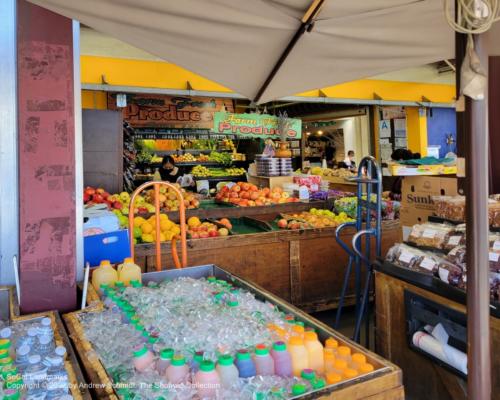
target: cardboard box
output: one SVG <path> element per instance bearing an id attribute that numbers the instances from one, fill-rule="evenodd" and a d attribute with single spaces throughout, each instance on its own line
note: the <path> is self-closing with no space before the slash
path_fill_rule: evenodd
<path id="1" fill-rule="evenodd" d="M 412 177 L 404 177 L 402 185 L 402 197 L 400 214 L 401 226 L 412 226 L 415 224 L 426 222 L 429 216 L 433 215 L 435 207 L 432 197 L 441 195 L 454 196 L 458 194 L 457 178 L 448 178 L 428 176 L 416 176 Z"/>

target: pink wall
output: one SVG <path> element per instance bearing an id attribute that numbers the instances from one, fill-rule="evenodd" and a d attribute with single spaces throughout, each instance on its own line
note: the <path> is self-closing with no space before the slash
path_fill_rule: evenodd
<path id="1" fill-rule="evenodd" d="M 24 0 L 19 0 L 17 28 L 18 42 L 19 176 L 20 220 L 20 257 L 21 311 L 25 313 L 54 309 L 65 310 L 73 309 L 76 305 L 75 202 L 74 110 L 72 24 L 71 20 L 29 3 Z"/>

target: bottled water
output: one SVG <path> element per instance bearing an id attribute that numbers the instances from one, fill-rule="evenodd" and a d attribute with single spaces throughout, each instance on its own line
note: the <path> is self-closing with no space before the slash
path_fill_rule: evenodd
<path id="1" fill-rule="evenodd" d="M 16 348 L 19 348 L 24 345 L 27 345 L 32 348 L 36 345 L 37 341 L 37 336 L 38 332 L 36 328 L 32 327 L 27 330 L 26 334 L 22 336 L 17 340 L 16 344 Z"/>
<path id="2" fill-rule="evenodd" d="M 50 338 L 52 340 L 54 335 L 51 323 L 51 319 L 49 318 L 43 318 L 40 322 L 37 328 L 38 337 L 39 336 L 46 336 Z"/>
<path id="3" fill-rule="evenodd" d="M 16 356 L 16 365 L 20 372 L 22 372 L 25 370 L 29 363 L 29 359 L 31 348 L 27 345 L 23 345 L 17 349 Z"/>
<path id="4" fill-rule="evenodd" d="M 38 336 L 38 342 L 36 347 L 35 348 L 40 356 L 44 357 L 45 356 L 49 354 L 53 351 L 53 341 L 51 337 L 44 335 L 42 336 Z"/>
<path id="5" fill-rule="evenodd" d="M 56 357 L 52 359 L 50 367 L 48 368 L 47 379 L 47 395 L 46 399 L 48 400 L 57 399 L 64 395 L 68 393 L 69 382 L 69 378 L 67 373 L 64 367 L 64 361 L 62 357 Z"/>
<path id="6" fill-rule="evenodd" d="M 47 367 L 42 364 L 40 355 L 31 355 L 29 358 L 29 364 L 27 367 L 23 376 L 24 382 L 26 386 L 28 398 L 32 397 L 33 398 L 39 398 L 37 396 L 46 396 L 46 387 L 45 383 L 47 378 Z"/>

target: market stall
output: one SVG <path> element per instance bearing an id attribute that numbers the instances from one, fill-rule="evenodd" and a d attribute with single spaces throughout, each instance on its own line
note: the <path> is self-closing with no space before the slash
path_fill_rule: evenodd
<path id="1" fill-rule="evenodd" d="M 103 308 L 67 314 L 65 319 L 84 366 L 98 398 L 107 399 L 137 395 L 151 396 L 183 395 L 190 398 L 198 391 L 199 396 L 212 396 L 216 392 L 235 398 L 287 398 L 291 395 L 298 398 L 359 399 L 378 397 L 386 399 L 402 399 L 404 395 L 399 368 L 373 354 L 260 287 L 213 265 L 142 274 L 142 283 L 136 280 L 132 287 L 122 288 L 102 287 Z M 310 335 L 320 350 L 321 361 L 316 368 L 311 364 L 315 358 L 304 359 L 294 348 L 303 342 L 302 334 L 307 341 Z M 267 345 L 278 339 L 273 349 L 291 353 L 291 362 L 277 361 L 271 362 L 269 371 L 253 379 L 254 372 L 265 368 L 262 360 L 270 358 Z M 167 346 L 172 349 L 164 349 L 166 373 L 170 384 L 157 372 L 161 365 L 157 363 L 153 370 L 144 368 L 153 361 L 149 357 L 151 350 Z M 146 338 L 133 357 L 126 353 L 121 353 L 121 342 L 135 341 L 142 336 Z M 339 352 L 356 361 L 351 366 L 352 371 L 340 373 L 347 364 L 343 359 L 330 366 L 330 353 Z M 215 386 L 206 388 L 194 385 L 181 386 L 187 375 L 193 377 L 195 383 L 210 382 Z M 157 306 L 172 313 L 150 319 Z M 248 356 L 248 346 L 257 348 L 257 355 L 253 362 Z M 197 310 L 198 315 L 181 312 L 184 307 Z M 225 365 L 237 372 L 233 377 L 220 365 Z M 219 355 L 217 371 L 213 370 L 213 359 Z M 194 318 L 198 322 L 186 325 L 186 318 Z M 236 333 L 244 327 L 244 333 L 240 338 Z M 210 318 L 210 327 L 204 318 Z M 292 332 L 302 332 L 298 337 Z"/>

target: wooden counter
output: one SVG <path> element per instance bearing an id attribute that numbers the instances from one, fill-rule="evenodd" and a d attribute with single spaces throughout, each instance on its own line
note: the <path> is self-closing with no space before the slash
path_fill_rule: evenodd
<path id="1" fill-rule="evenodd" d="M 287 230 L 205 239 L 188 240 L 188 266 L 215 264 L 228 271 L 257 284 L 285 300 L 309 312 L 313 312 L 330 309 L 337 306 L 348 258 L 347 254 L 338 244 L 335 239 L 335 228 L 321 228 L 323 229 Z M 155 267 L 155 247 L 151 244 L 136 245 L 136 263 L 142 267 L 144 272 L 154 271 Z M 382 225 L 382 253 L 385 254 L 390 247 L 400 239 L 399 221 L 385 221 Z M 163 263 L 172 268 L 170 244 L 164 244 L 162 250 L 164 256 Z M 354 279 L 351 280 L 348 292 L 347 304 L 353 304 Z M 350 243 L 353 233 L 346 230 L 343 236 L 344 241 Z"/>
<path id="2" fill-rule="evenodd" d="M 465 400 L 467 396 L 467 385 L 466 381 L 422 355 L 409 348 L 407 334 L 407 325 L 405 313 L 404 291 L 408 290 L 434 302 L 462 313 L 466 313 L 466 306 L 430 291 L 381 272 L 376 272 L 375 277 L 376 297 L 376 352 L 402 368 L 403 372 L 405 390 L 409 399 L 442 400 Z M 492 349 L 491 367 L 492 375 L 492 399 L 498 399 L 500 391 L 500 359 L 498 355 L 500 351 L 500 319 L 492 316 L 490 320 L 490 329 Z"/>

